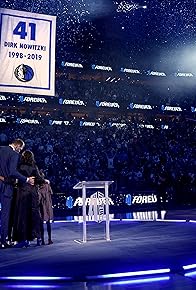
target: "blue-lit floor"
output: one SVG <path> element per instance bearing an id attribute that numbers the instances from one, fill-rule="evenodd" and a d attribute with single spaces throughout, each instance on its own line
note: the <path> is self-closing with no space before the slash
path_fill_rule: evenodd
<path id="1" fill-rule="evenodd" d="M 161 277 L 163 278 L 158 277 L 154 279 L 145 278 L 141 279 L 127 279 L 123 281 L 98 282 L 93 283 L 91 282 L 74 282 L 70 283 L 68 282 L 64 284 L 58 285 L 60 284 L 34 283 L 28 283 L 24 282 L 18 283 L 11 283 L 11 282 L 4 284 L 0 284 L 0 289 L 4 290 L 21 289 L 41 289 L 70 290 L 70 289 L 75 290 L 109 290 L 128 289 L 147 290 L 151 289 L 156 290 L 192 290 L 196 289 L 196 281 L 193 279 L 178 274 L 174 274 L 170 276 Z"/>
<path id="2" fill-rule="evenodd" d="M 159 222 L 119 221 L 112 221 L 110 226 L 111 232 L 111 241 L 105 241 L 104 223 L 100 224 L 89 222 L 87 227 L 88 241 L 86 244 L 79 244 L 74 242 L 75 239 L 81 239 L 82 235 L 82 223 L 76 223 L 72 222 L 66 223 L 61 222 L 53 224 L 53 245 L 37 247 L 33 244 L 30 248 L 0 250 L 0 278 L 24 276 L 58 277 L 61 282 L 83 281 L 93 281 L 102 282 L 112 278 L 119 279 L 122 275 L 125 279 L 136 278 L 140 279 L 141 275 L 149 277 L 153 270 L 153 274 L 155 278 L 161 273 L 168 275 L 172 275 L 176 273 L 185 274 L 182 266 L 188 266 L 196 263 L 196 249 L 195 245 L 196 229 L 196 224 L 188 222 L 171 222 L 163 221 Z M 6 279 L 1 279 L 2 282 L 9 282 L 4 280 Z M 161 269 L 162 273 L 156 270 Z M 145 271 L 138 275 L 138 272 Z M 193 279 L 188 276 L 187 279 Z"/>

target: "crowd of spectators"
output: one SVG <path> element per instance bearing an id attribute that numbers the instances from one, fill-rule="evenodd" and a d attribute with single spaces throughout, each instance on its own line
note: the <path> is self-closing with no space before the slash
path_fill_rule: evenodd
<path id="1" fill-rule="evenodd" d="M 63 72 L 56 81 L 56 86 L 58 89 L 56 96 L 68 99 L 79 99 L 91 104 L 95 104 L 96 100 L 112 102 L 117 102 L 120 104 L 128 104 L 132 102 L 134 103 L 149 104 L 157 106 L 162 105 L 181 106 L 189 110 L 191 106 L 196 106 L 195 99 L 195 85 L 193 80 L 180 80 L 175 78 L 167 80 L 154 79 L 151 77 L 142 80 L 140 77 L 131 78 L 125 75 L 126 74 L 113 76 L 108 74 L 100 73 L 100 75 L 96 72 L 95 74 L 91 73 L 87 74 L 83 73 L 73 74 Z M 110 80 L 106 81 L 109 77 L 110 75 Z M 113 79 L 113 82 L 109 81 Z"/>
<path id="2" fill-rule="evenodd" d="M 131 85 L 130 80 L 114 82 L 106 82 L 89 79 L 82 79 L 84 75 L 79 79 L 63 74 L 56 79 L 57 92 L 56 97 L 70 99 L 79 99 L 95 106 L 96 100 L 123 103 L 127 105 L 131 103 L 155 105 L 158 109 L 151 112 L 143 110 L 141 114 L 126 109 L 103 109 L 101 113 L 97 113 L 89 106 L 83 108 L 75 107 L 68 110 L 64 107 L 55 106 L 51 103 L 42 104 L 43 108 L 35 109 L 41 104 L 21 104 L 15 97 L 16 107 L 11 105 L 0 112 L 0 117 L 8 116 L 6 124 L 1 124 L 0 137 L 0 145 L 7 144 L 16 138 L 22 138 L 26 144 L 26 148 L 34 152 L 38 166 L 44 170 L 46 177 L 50 180 L 55 193 L 64 193 L 68 196 L 76 194 L 72 187 L 80 180 L 115 180 L 112 192 L 116 194 L 144 190 L 154 190 L 164 192 L 180 204 L 196 202 L 195 153 L 195 128 L 194 113 L 190 111 L 191 106 L 196 107 L 194 91 L 190 88 L 186 92 L 176 90 L 176 86 L 168 88 L 165 84 L 157 83 L 157 87 L 146 83 L 138 85 Z M 168 118 L 166 123 L 163 117 L 165 113 L 160 109 L 161 105 L 182 106 L 184 112 L 172 112 L 173 118 Z M 40 119 L 40 125 L 17 124 L 17 118 Z M 50 119 L 71 121 L 69 126 L 49 125 Z M 80 126 L 80 120 L 94 121 L 100 124 L 93 127 Z M 110 126 L 112 122 L 128 124 L 122 127 Z M 75 117 L 72 111 L 78 111 L 81 117 Z M 148 128 L 140 124 L 147 124 L 155 127 Z M 82 109 L 88 113 L 82 118 Z M 47 111 L 47 106 L 51 109 Z"/>
<path id="3" fill-rule="evenodd" d="M 44 170 L 46 177 L 50 180 L 54 193 L 65 193 L 67 196 L 76 194 L 72 187 L 79 181 L 84 180 L 115 180 L 112 190 L 117 196 L 120 192 L 128 193 L 141 190 L 164 190 L 174 200 L 181 204 L 193 203 L 196 202 L 195 147 L 195 122 L 181 117 L 175 117 L 168 122 L 169 129 L 165 130 L 155 126 L 155 129 L 141 128 L 138 124 L 138 119 L 133 116 L 131 120 L 121 120 L 121 122 L 126 122 L 128 125 L 121 128 L 115 126 L 111 127 L 105 125 L 92 127 L 80 127 L 76 123 L 69 126 L 55 126 L 26 125 L 14 124 L 11 126 L 7 124 L 1 126 L 0 139 L 1 146 L 7 144 L 12 140 L 16 138 L 22 138 L 26 144 L 26 148 L 33 151 L 39 168 Z M 117 121 L 116 118 L 110 121 Z"/>
<path id="4" fill-rule="evenodd" d="M 85 105 L 79 107 L 80 110 L 87 108 L 87 107 L 96 108 L 96 101 L 103 101 L 120 104 L 117 110 L 122 111 L 128 110 L 131 103 L 136 104 L 151 105 L 154 111 L 161 112 L 161 106 L 179 106 L 187 113 L 191 114 L 191 107 L 196 108 L 195 87 L 194 80 L 181 80 L 174 78 L 174 80 L 155 79 L 152 77 L 148 77 L 148 80 L 137 79 L 131 80 L 127 75 L 113 77 L 102 73 L 95 72 L 95 74 L 91 73 L 70 73 L 72 72 L 66 73 L 66 68 L 65 71 L 57 74 L 56 83 L 56 92 L 55 97 L 46 97 L 48 101 L 48 105 L 58 107 L 59 105 L 59 99 L 76 100 L 83 101 Z M 6 92 L 7 101 L 0 102 L 0 107 L 4 105 L 14 108 L 24 105 L 20 100 L 20 95 L 12 95 Z M 28 104 L 30 105 L 37 106 L 42 104 L 33 102 Z M 47 104 L 43 103 L 44 107 Z M 28 113 L 31 113 L 30 108 Z"/>

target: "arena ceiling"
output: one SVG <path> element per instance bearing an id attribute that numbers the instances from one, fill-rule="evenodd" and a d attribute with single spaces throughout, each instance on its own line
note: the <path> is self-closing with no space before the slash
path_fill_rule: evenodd
<path id="1" fill-rule="evenodd" d="M 79 61 L 79 60 L 91 62 L 98 60 L 103 64 L 120 65 L 120 64 L 143 69 L 149 68 L 158 70 L 171 69 L 180 70 L 193 71 L 196 66 L 196 16 L 194 0 L 128 0 L 124 1 L 116 0 L 1 0 L 0 7 L 18 10 L 31 11 L 38 13 L 57 15 L 57 53 L 56 55 L 57 63 L 63 59 L 71 61 Z"/>

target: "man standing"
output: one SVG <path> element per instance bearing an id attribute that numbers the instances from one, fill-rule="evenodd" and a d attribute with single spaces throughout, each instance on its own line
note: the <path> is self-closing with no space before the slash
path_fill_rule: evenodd
<path id="1" fill-rule="evenodd" d="M 11 177 L 17 179 L 22 182 L 27 182 L 32 185 L 34 185 L 34 177 L 28 177 L 28 178 L 24 176 L 17 171 L 17 167 L 19 158 L 19 152 L 24 148 L 25 144 L 21 139 L 16 139 L 16 140 L 12 142 L 9 146 L 5 146 L 0 148 L 0 176 L 6 177 L 4 178 Z M 11 206 L 13 195 L 13 185 L 7 183 L 0 180 L 0 190 L 1 212 L 1 248 L 8 248 L 9 246 L 6 241 L 7 235 L 8 237 L 8 232 L 10 213 Z"/>

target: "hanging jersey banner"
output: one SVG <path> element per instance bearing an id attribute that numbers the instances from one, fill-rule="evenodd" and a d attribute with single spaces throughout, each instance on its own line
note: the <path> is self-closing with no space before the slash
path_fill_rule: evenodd
<path id="1" fill-rule="evenodd" d="M 0 37 L 1 35 L 0 44 L 0 92 L 7 92 L 46 95 L 54 96 L 55 92 L 55 50 L 56 28 L 56 16 L 45 15 L 6 9 L 0 9 Z"/>

